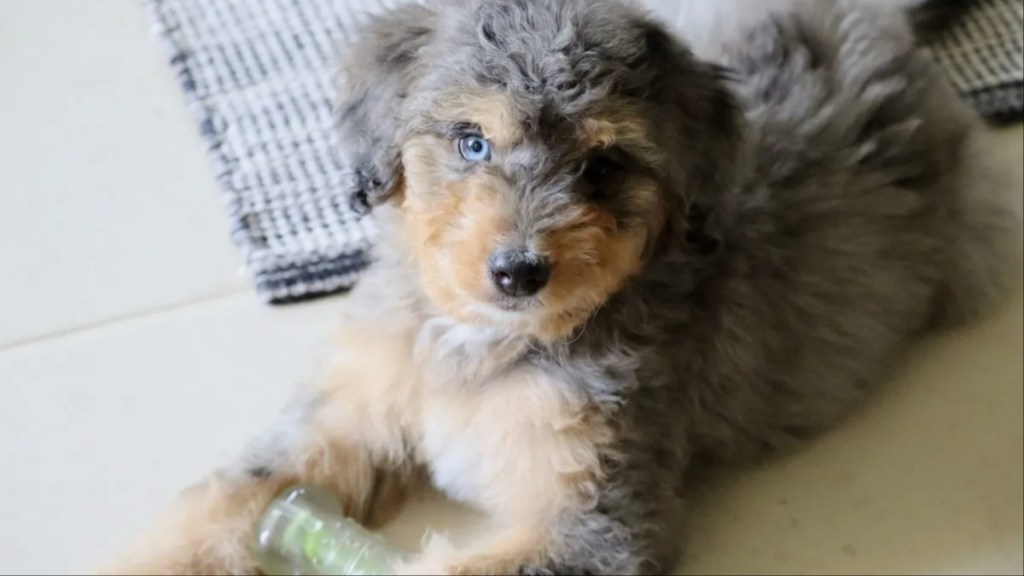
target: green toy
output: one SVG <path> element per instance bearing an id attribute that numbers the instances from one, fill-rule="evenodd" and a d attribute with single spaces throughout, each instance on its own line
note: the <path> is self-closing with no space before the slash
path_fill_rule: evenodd
<path id="1" fill-rule="evenodd" d="M 254 552 L 261 571 L 268 575 L 373 576 L 391 574 L 401 556 L 379 537 L 340 513 L 341 506 L 328 492 L 309 486 L 299 486 L 287 490 L 270 505 L 256 526 L 254 542 Z"/>

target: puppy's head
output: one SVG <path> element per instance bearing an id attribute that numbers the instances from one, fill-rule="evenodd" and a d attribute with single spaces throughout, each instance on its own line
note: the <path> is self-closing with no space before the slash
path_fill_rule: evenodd
<path id="1" fill-rule="evenodd" d="M 550 341 L 568 336 L 665 246 L 684 234 L 686 206 L 697 195 L 722 184 L 734 154 L 737 126 L 733 103 L 714 70 L 699 63 L 663 29 L 629 7 L 610 0 L 477 0 L 471 7 L 461 1 L 442 8 L 425 46 L 416 53 L 407 94 L 402 103 L 402 133 L 397 143 L 403 182 L 391 199 L 400 209 L 426 294 L 447 314 L 466 322 L 498 326 Z"/>

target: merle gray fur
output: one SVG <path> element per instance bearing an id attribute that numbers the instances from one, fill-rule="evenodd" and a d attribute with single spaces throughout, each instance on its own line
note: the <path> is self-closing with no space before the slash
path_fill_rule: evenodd
<path id="1" fill-rule="evenodd" d="M 385 229 L 381 251 L 388 252 L 389 195 L 399 178 L 398 146 L 419 131 L 443 130 L 431 113 L 441 88 L 484 86 L 505 92 L 538 121 L 529 127 L 536 146 L 502 168 L 531 208 L 523 214 L 539 226 L 557 226 L 557 211 L 565 202 L 579 151 L 560 139 L 560 126 L 611 100 L 640 103 L 654 125 L 661 127 L 656 148 L 666 161 L 645 166 L 660 180 L 670 224 L 650 247 L 641 272 L 602 306 L 571 342 L 518 347 L 511 363 L 532 363 L 560 376 L 613 420 L 618 441 L 603 457 L 606 476 L 593 509 L 563 517 L 547 564 L 523 566 L 522 573 L 664 573 L 677 556 L 677 539 L 666 533 L 681 504 L 678 488 L 694 460 L 739 460 L 791 445 L 841 418 L 879 378 L 913 336 L 930 327 L 976 318 L 1004 291 L 1019 223 L 980 178 L 972 146 L 978 123 L 919 45 L 904 15 L 847 2 L 799 2 L 729 39 L 711 62 L 698 61 L 677 39 L 643 13 L 613 0 L 477 0 L 469 10 L 464 2 L 407 6 L 375 20 L 366 32 L 344 84 L 340 123 L 347 161 L 358 169 L 352 185 L 359 205 L 378 207 Z M 375 273 L 413 279 L 399 259 L 382 258 Z"/>

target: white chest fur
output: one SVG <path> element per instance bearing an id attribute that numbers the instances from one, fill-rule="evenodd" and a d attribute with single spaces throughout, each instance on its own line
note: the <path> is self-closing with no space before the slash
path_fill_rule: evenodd
<path id="1" fill-rule="evenodd" d="M 487 443 L 472 434 L 472 421 L 468 429 L 462 414 L 453 417 L 451 411 L 438 404 L 433 404 L 425 410 L 421 441 L 421 453 L 428 466 L 434 485 L 452 499 L 471 504 L 479 504 L 483 500 L 487 485 L 488 474 L 480 469 L 488 449 Z"/>
<path id="2" fill-rule="evenodd" d="M 516 514 L 536 506 L 544 506 L 568 492 L 567 485 L 589 476 L 598 466 L 598 448 L 606 439 L 607 428 L 594 418 L 586 400 L 550 375 L 532 367 L 517 367 L 472 386 L 449 385 L 434 380 L 424 396 L 419 427 L 418 456 L 427 466 L 437 487 L 451 497 L 489 511 Z"/>
<path id="3" fill-rule="evenodd" d="M 493 450 L 499 423 L 487 424 L 495 419 L 493 404 L 502 393 L 496 389 L 507 386 L 498 374 L 505 372 L 523 353 L 527 344 L 524 340 L 511 338 L 497 331 L 463 324 L 440 316 L 424 323 L 416 339 L 414 355 L 425 390 L 420 431 L 420 455 L 427 463 L 436 486 L 450 497 L 468 503 L 481 503 L 491 475 L 486 466 L 499 455 L 488 454 Z"/>
<path id="4" fill-rule="evenodd" d="M 427 319 L 414 333 L 410 399 L 402 403 L 401 411 L 408 415 L 407 437 L 413 440 L 416 459 L 428 469 L 436 486 L 449 496 L 492 513 L 517 515 L 560 506 L 562 499 L 581 492 L 576 488 L 597 476 L 599 447 L 608 441 L 608 427 L 582 391 L 561 380 L 558 375 L 520 361 L 530 346 L 530 341 L 490 329 L 464 325 L 445 317 Z"/>
<path id="5" fill-rule="evenodd" d="M 543 493 L 553 488 L 562 472 L 580 467 L 572 463 L 571 446 L 575 445 L 573 424 L 579 422 L 581 406 L 570 399 L 557 384 L 533 368 L 512 370 L 482 385 L 470 388 L 441 386 L 431 390 L 424 402 L 420 434 L 420 457 L 426 462 L 436 486 L 452 498 L 490 510 L 502 507 L 510 491 L 528 490 Z"/>

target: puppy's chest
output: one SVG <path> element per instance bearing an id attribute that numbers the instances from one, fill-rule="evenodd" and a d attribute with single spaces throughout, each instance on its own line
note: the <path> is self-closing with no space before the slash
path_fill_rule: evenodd
<path id="1" fill-rule="evenodd" d="M 417 336 L 413 355 L 419 370 L 424 393 L 419 429 L 419 457 L 428 467 L 436 486 L 454 499 L 471 503 L 481 500 L 489 481 L 487 467 L 497 457 L 494 434 L 499 427 L 512 428 L 514 416 L 499 409 L 507 384 L 503 378 L 522 354 L 522 344 L 508 339 L 497 333 L 477 327 L 464 325 L 446 318 L 434 318 L 424 323 Z"/>
<path id="2" fill-rule="evenodd" d="M 417 457 L 429 470 L 436 486 L 452 498 L 486 508 L 493 508 L 496 502 L 504 502 L 509 491 L 528 486 L 541 490 L 557 482 L 560 474 L 588 466 L 578 461 L 586 440 L 580 430 L 588 404 L 555 376 L 520 360 L 524 350 L 519 343 L 506 341 L 491 334 L 472 332 L 479 329 L 437 323 L 431 328 L 437 332 L 419 335 L 416 356 L 424 373 L 417 439 Z"/>
<path id="3" fill-rule="evenodd" d="M 467 408 L 460 408 L 449 402 L 430 402 L 424 410 L 419 449 L 419 458 L 426 463 L 434 485 L 452 499 L 468 503 L 476 503 L 484 499 L 490 476 L 485 467 L 492 464 L 487 461 L 501 456 L 496 447 L 489 441 L 486 426 L 477 421 Z"/>
<path id="4" fill-rule="evenodd" d="M 587 404 L 566 396 L 549 376 L 529 367 L 511 371 L 474 390 L 432 390 L 423 403 L 419 434 L 418 456 L 428 469 L 436 486 L 452 498 L 490 510 L 504 506 L 511 494 L 525 490 L 541 493 L 557 489 L 564 476 L 576 476 L 596 466 L 598 446 L 605 437 L 595 431 L 600 427 L 587 422 Z"/>
<path id="5" fill-rule="evenodd" d="M 524 359 L 529 348 L 528 340 L 496 330 L 463 324 L 446 317 L 434 317 L 423 322 L 417 332 L 413 348 L 415 363 L 427 385 L 440 386 L 447 388 L 478 388 L 509 370 Z"/>

